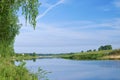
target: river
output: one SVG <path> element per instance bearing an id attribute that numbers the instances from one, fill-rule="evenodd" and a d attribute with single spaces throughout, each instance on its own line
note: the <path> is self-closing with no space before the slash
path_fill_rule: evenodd
<path id="1" fill-rule="evenodd" d="M 49 80 L 120 80 L 120 60 L 89 60 L 91 61 L 87 60 L 72 60 L 57 58 L 47 58 L 45 59 L 36 59 L 36 61 L 30 60 L 26 60 L 25 63 L 26 61 L 26 66 L 29 70 L 33 72 L 37 72 L 38 68 L 40 67 L 40 68 L 49 72 L 50 72 L 52 73 L 48 73 L 47 76 Z M 15 63 L 18 64 L 18 62 Z"/>

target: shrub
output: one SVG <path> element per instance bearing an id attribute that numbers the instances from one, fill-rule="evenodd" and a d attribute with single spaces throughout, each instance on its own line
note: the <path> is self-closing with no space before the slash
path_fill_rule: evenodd
<path id="1" fill-rule="evenodd" d="M 120 55 L 120 49 L 115 49 L 117 50 L 113 50 L 113 51 L 108 54 L 110 55 Z"/>
<path id="2" fill-rule="evenodd" d="M 0 59 L 0 63 L 1 61 L 0 66 L 0 80 L 38 80 L 36 75 L 35 74 L 31 74 L 24 66 L 25 66 L 25 63 L 24 62 L 19 65 L 20 66 L 15 66 L 13 61 L 9 59 L 2 59 L 4 58 Z"/>

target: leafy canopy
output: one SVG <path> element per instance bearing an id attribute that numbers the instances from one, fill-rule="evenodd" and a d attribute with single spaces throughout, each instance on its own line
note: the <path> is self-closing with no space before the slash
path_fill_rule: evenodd
<path id="1" fill-rule="evenodd" d="M 22 14 L 25 16 L 26 20 L 29 20 L 29 23 L 33 25 L 35 28 L 36 24 L 36 19 L 35 21 L 37 14 L 38 16 L 38 8 L 40 4 L 38 0 L 0 0 L 0 18 L 7 16 L 9 16 L 8 20 L 9 19 L 11 23 L 11 19 L 13 20 L 14 19 L 10 18 L 10 16 L 13 17 L 13 16 L 16 17 L 17 17 L 17 12 L 21 7 L 22 9 Z M 2 14 L 4 15 L 1 15 Z"/>
<path id="2" fill-rule="evenodd" d="M 13 45 L 15 37 L 19 32 L 20 26 L 20 24 L 18 24 L 18 17 L 17 13 L 18 14 L 17 12 L 20 10 L 22 10 L 22 13 L 21 14 L 25 16 L 26 22 L 29 22 L 34 28 L 35 30 L 36 22 L 36 18 L 38 14 L 38 10 L 39 4 L 40 6 L 39 0 L 0 0 L 0 49 L 1 47 L 0 53 L 8 50 L 5 49 L 9 48 L 13 48 Z"/>

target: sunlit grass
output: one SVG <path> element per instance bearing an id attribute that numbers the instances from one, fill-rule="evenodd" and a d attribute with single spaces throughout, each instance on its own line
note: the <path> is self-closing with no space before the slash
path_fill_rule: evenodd
<path id="1" fill-rule="evenodd" d="M 70 54 L 65 54 L 59 55 L 59 57 L 69 59 L 83 60 L 98 60 L 109 59 L 107 60 L 112 59 L 120 59 L 119 55 L 120 57 L 120 49 L 116 49 L 118 50 L 107 50 L 97 51 L 85 52 L 81 52 Z"/>
<path id="2" fill-rule="evenodd" d="M 8 58 L 0 58 L 0 80 L 37 80 L 37 76 L 33 74 L 30 73 L 25 67 L 25 63 L 22 63 L 18 66 L 14 65 L 14 61 L 13 61 Z"/>
<path id="3" fill-rule="evenodd" d="M 47 76 L 45 75 L 49 72 L 43 70 L 40 68 L 39 67 L 38 72 L 35 73 L 31 72 L 28 70 L 27 69 L 25 66 L 26 63 L 24 62 L 19 62 L 21 63 L 17 66 L 13 63 L 16 61 L 11 60 L 13 59 L 9 57 L 9 58 L 0 57 L 0 80 L 48 80 Z"/>

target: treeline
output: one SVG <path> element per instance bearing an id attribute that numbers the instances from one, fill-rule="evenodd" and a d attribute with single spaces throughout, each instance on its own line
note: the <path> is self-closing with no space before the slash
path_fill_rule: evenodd
<path id="1" fill-rule="evenodd" d="M 60 57 L 62 58 L 69 59 L 82 60 L 96 60 L 109 59 L 116 59 L 116 60 L 120 59 L 119 54 L 120 56 L 120 49 L 112 50 L 112 46 L 110 45 L 103 45 L 105 46 L 101 46 L 97 49 L 99 50 L 92 49 L 94 50 L 88 50 L 85 52 L 82 51 L 78 53 L 61 54 Z M 112 57 L 115 56 L 117 57 Z"/>
<path id="2" fill-rule="evenodd" d="M 101 46 L 97 49 L 92 49 L 94 50 L 90 49 L 85 52 L 87 52 L 92 52 L 99 51 L 108 50 L 112 50 L 112 45 L 105 45 L 103 46 L 104 45 Z M 81 53 L 83 53 L 84 51 L 82 49 Z"/>
<path id="3" fill-rule="evenodd" d="M 98 49 L 99 51 L 104 50 L 112 50 L 112 45 L 106 45 L 104 46 L 100 46 Z"/>
<path id="4" fill-rule="evenodd" d="M 42 54 L 38 53 L 32 52 L 34 53 L 17 53 L 16 56 L 52 56 L 57 54 L 44 54 L 40 53 Z"/>

